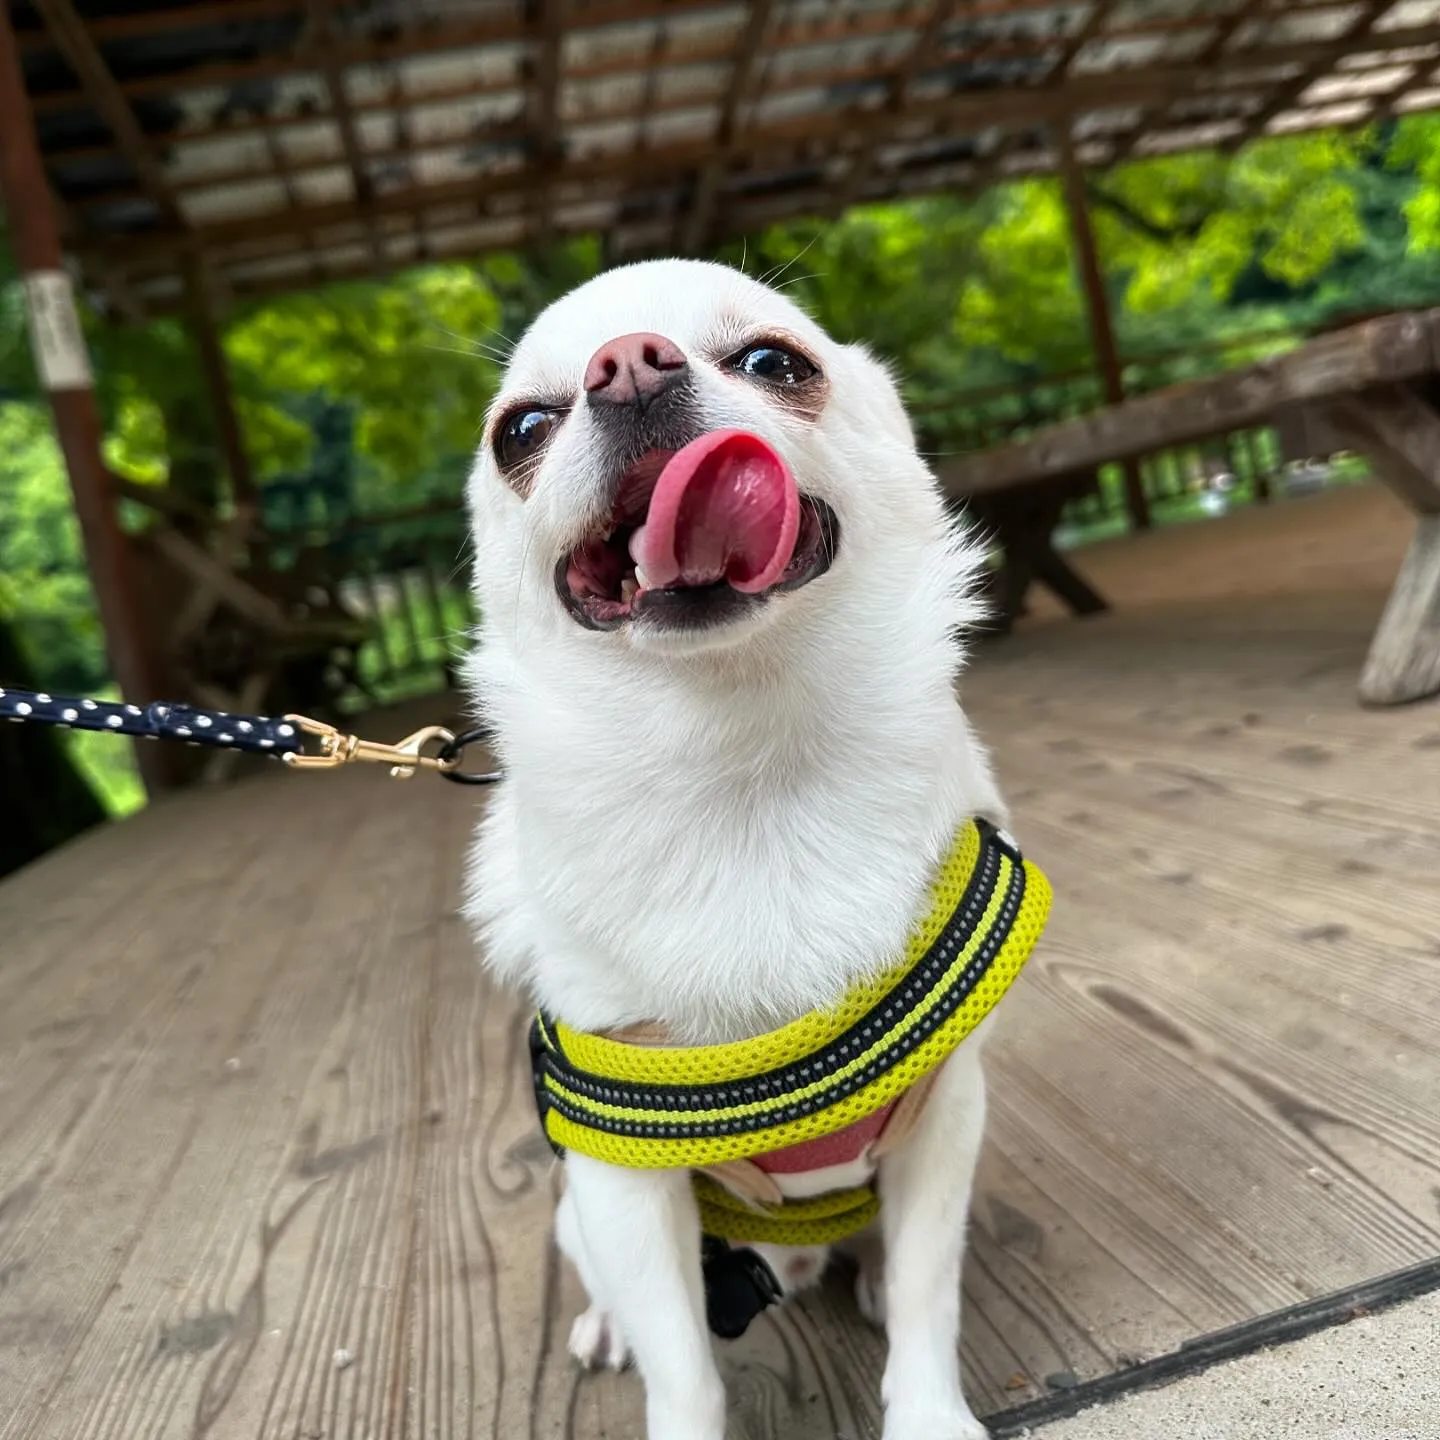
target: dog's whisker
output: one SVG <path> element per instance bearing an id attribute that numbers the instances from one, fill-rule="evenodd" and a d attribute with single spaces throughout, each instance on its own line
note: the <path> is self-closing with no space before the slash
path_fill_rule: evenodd
<path id="1" fill-rule="evenodd" d="M 818 242 L 822 234 L 817 230 L 806 245 L 793 257 L 764 277 L 761 282 L 773 288 L 780 277 L 801 260 Z"/>

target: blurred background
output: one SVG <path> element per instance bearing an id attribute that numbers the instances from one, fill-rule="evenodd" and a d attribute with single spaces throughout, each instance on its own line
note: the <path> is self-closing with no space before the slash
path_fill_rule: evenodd
<path id="1" fill-rule="evenodd" d="M 1280 352 L 1347 320 L 1440 302 L 1440 121 L 1435 116 L 1440 4 L 1137 3 L 637 3 L 81 4 L 46 2 L 8 6 L 41 157 L 78 297 L 122 529 L 136 544 L 151 610 L 183 611 L 206 557 L 306 623 L 278 640 L 232 595 L 166 640 L 171 694 L 346 713 L 446 687 L 470 620 L 461 495 L 468 458 L 508 346 L 546 302 L 611 262 L 653 253 L 710 255 L 776 281 L 842 340 L 864 339 L 894 363 L 926 451 L 939 460 L 994 445 L 1062 417 Z M 0 228 L 0 675 L 55 693 L 117 694 L 63 461 L 27 341 L 20 261 Z M 1363 478 L 1363 460 L 1311 455 L 1305 435 L 1266 427 L 1145 458 L 1129 478 L 1114 464 L 1065 509 L 1057 540 L 1070 547 L 1141 525 L 1186 523 L 1279 494 Z M 65 734 L 46 782 L 46 844 L 145 802 L 132 751 L 101 736 Z M 1077 197 L 1102 291 L 1089 295 L 1077 253 Z M 22 766 L 6 786 L 40 783 Z"/>

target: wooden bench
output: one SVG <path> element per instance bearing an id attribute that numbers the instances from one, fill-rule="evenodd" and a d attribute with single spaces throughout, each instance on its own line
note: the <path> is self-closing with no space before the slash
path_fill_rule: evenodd
<path id="1" fill-rule="evenodd" d="M 1440 693 L 1440 309 L 1379 318 L 1324 335 L 1287 354 L 1056 424 L 1022 441 L 951 460 L 938 469 L 947 493 L 992 526 L 1007 555 L 1000 582 L 1007 615 L 1011 619 L 1031 578 L 1049 584 L 1081 614 L 1104 607 L 1104 602 L 1060 556 L 1049 540 L 1064 502 L 1104 466 L 1300 415 L 1330 451 L 1349 449 L 1365 454 L 1377 475 L 1415 512 L 1416 532 L 1371 644 L 1358 687 L 1366 704 L 1397 704 Z"/>

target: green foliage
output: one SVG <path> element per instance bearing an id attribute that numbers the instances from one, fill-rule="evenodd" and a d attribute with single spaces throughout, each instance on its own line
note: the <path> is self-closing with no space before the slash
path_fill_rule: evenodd
<path id="1" fill-rule="evenodd" d="M 1088 182 L 1093 220 L 1129 384 L 1143 389 L 1255 357 L 1343 314 L 1435 303 L 1440 297 L 1440 118 L 1416 115 L 1353 135 L 1321 133 L 1265 141 L 1232 155 L 1210 152 L 1137 161 Z M 544 306 L 603 267 L 604 244 L 594 236 L 532 254 L 428 265 L 385 281 L 361 281 L 252 304 L 230 317 L 224 341 L 249 455 L 276 531 L 336 523 L 351 515 L 403 508 L 457 495 L 509 344 Z M 1015 182 L 974 198 L 942 197 L 862 208 L 833 221 L 784 224 L 725 248 L 720 257 L 782 287 L 840 339 L 863 341 L 894 365 L 930 450 L 984 443 L 990 432 L 1098 400 L 1084 299 L 1074 277 L 1069 216 L 1058 183 L 1041 179 Z M 50 687 L 94 691 L 106 682 L 101 643 L 64 477 L 25 343 L 21 289 L 0 233 L 0 614 Z M 131 327 L 100 324 L 86 312 L 112 466 L 138 481 L 168 484 L 208 509 L 229 505 L 221 454 L 194 345 L 178 319 Z M 101 765 L 101 785 L 120 808 L 134 802 L 133 777 Z M 967 396 L 986 387 L 1011 387 L 1003 398 L 979 404 Z M 351 558 L 383 561 L 357 542 Z"/>
<path id="2" fill-rule="evenodd" d="M 43 683 L 59 692 L 84 693 L 107 682 L 102 636 L 82 555 L 79 529 L 72 510 L 63 464 L 45 413 L 34 405 L 0 402 L 0 623 L 7 623 Z"/>

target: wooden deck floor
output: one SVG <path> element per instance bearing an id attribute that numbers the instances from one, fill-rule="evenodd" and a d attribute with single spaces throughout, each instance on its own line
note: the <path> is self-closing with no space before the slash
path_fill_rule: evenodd
<path id="1" fill-rule="evenodd" d="M 579 1297 L 547 1239 L 553 1176 L 527 1103 L 519 1003 L 487 987 L 453 908 L 473 795 L 426 778 L 403 787 L 370 773 L 328 777 L 273 775 L 217 795 L 189 795 L 71 847 L 0 886 L 0 1438 L 33 1440 L 627 1437 L 638 1434 L 634 1377 L 577 1378 L 562 1344 Z M 1369 714 L 1353 701 L 1359 662 L 1393 568 L 1385 496 L 1292 502 L 1310 556 L 1287 588 L 1278 512 L 1122 543 L 1086 559 L 1113 599 L 1148 602 L 1094 622 L 1036 624 L 982 652 L 964 693 L 996 749 L 1025 845 L 1051 872 L 1059 897 L 1053 932 L 1010 1003 L 991 1060 L 993 1119 L 975 1206 L 964 1359 L 977 1408 L 995 1412 L 1253 1316 L 1440 1253 L 1440 704 Z M 749 1440 L 877 1437 L 880 1348 L 838 1283 L 722 1352 L 736 1406 L 734 1434 Z M 1167 601 L 1166 577 L 1207 577 L 1202 600 Z"/>

